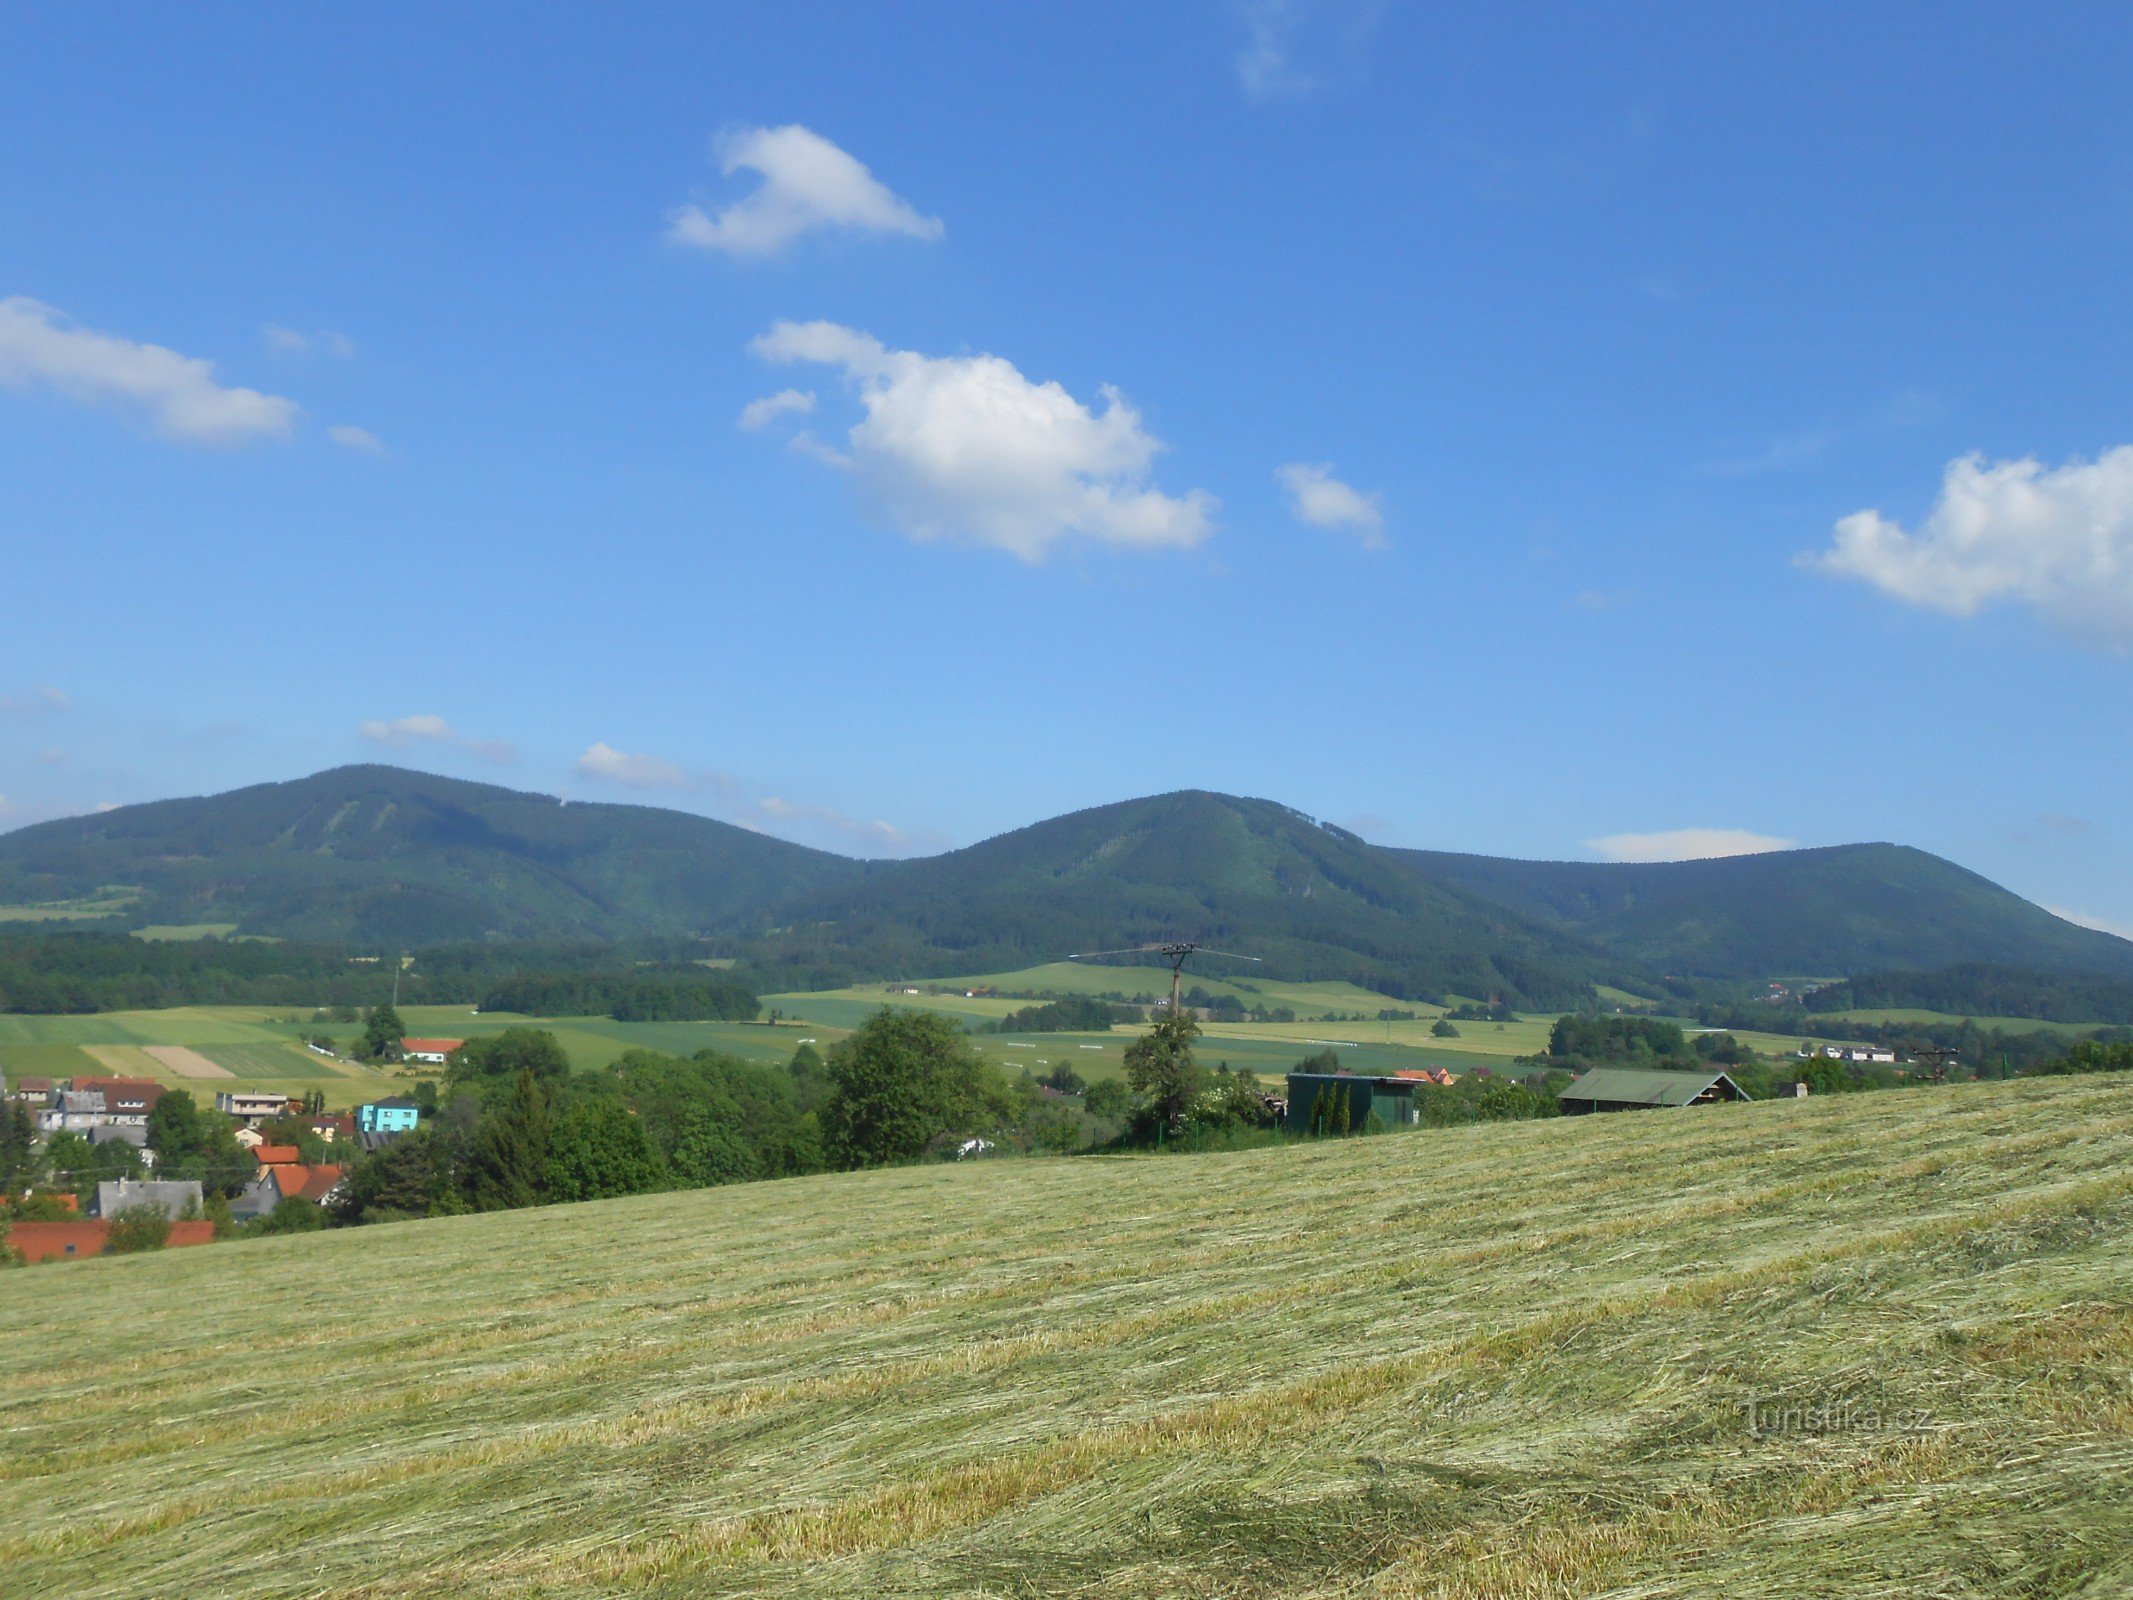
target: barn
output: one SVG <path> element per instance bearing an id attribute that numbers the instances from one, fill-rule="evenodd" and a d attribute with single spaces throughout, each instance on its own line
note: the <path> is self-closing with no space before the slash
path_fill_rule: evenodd
<path id="1" fill-rule="evenodd" d="M 1584 1073 L 1558 1095 L 1565 1115 L 1748 1100 L 1749 1096 L 1723 1071 L 1684 1071 L 1617 1068 L 1597 1068 Z"/>

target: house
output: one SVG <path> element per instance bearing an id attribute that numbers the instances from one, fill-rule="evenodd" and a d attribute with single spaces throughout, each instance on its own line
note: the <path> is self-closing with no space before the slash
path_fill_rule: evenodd
<path id="1" fill-rule="evenodd" d="M 87 1133 L 104 1122 L 107 1115 L 105 1098 L 100 1091 L 66 1089 L 55 1090 L 48 1107 L 37 1119 L 38 1130 L 48 1135 L 64 1131 Z"/>
<path id="2" fill-rule="evenodd" d="M 256 1127 L 258 1123 L 285 1115 L 290 1106 L 286 1095 L 248 1091 L 217 1092 L 215 1104 L 218 1111 Z"/>
<path id="3" fill-rule="evenodd" d="M 1723 1071 L 1680 1071 L 1598 1067 L 1583 1074 L 1558 1096 L 1565 1115 L 1748 1100 L 1748 1095 Z"/>
<path id="4" fill-rule="evenodd" d="M 1420 1069 L 1404 1069 L 1392 1074 L 1397 1078 L 1408 1079 L 1437 1086 L 1449 1086 L 1456 1082 L 1456 1075 L 1446 1068 L 1440 1066 Z"/>
<path id="5" fill-rule="evenodd" d="M 175 1223 L 190 1209 L 197 1216 L 203 1201 L 202 1184 L 196 1180 L 145 1181 L 123 1179 L 98 1183 L 91 1215 L 109 1219 L 128 1209 L 141 1206 L 154 1206 L 164 1210 Z"/>
<path id="6" fill-rule="evenodd" d="M 49 1102 L 54 1086 L 53 1079 L 41 1076 L 24 1076 L 11 1080 L 6 1080 L 4 1093 L 0 1093 L 0 1099 L 14 1100 L 26 1104 L 40 1105 Z"/>
<path id="7" fill-rule="evenodd" d="M 315 1115 L 307 1119 L 307 1124 L 321 1139 L 330 1144 L 339 1139 L 353 1139 L 358 1131 L 355 1116 L 347 1113 Z"/>
<path id="8" fill-rule="evenodd" d="M 150 1080 L 112 1077 L 81 1077 L 73 1080 L 73 1090 L 99 1092 L 104 1095 L 107 1114 L 116 1125 L 146 1125 L 149 1114 L 166 1091 L 166 1086 Z"/>
<path id="9" fill-rule="evenodd" d="M 1894 1048 L 1874 1046 L 1846 1046 L 1829 1044 L 1821 1046 L 1818 1053 L 1824 1058 L 1852 1063 L 1878 1063 L 1893 1064 L 1898 1058 Z"/>
<path id="10" fill-rule="evenodd" d="M 262 1143 L 252 1149 L 253 1156 L 261 1167 L 292 1164 L 301 1162 L 301 1151 L 297 1146 Z"/>
<path id="11" fill-rule="evenodd" d="M 255 1150 L 266 1142 L 265 1136 L 252 1126 L 242 1126 L 233 1131 L 232 1137 L 239 1145 L 249 1150 Z"/>
<path id="12" fill-rule="evenodd" d="M 65 1222 L 16 1222 L 11 1229 L 10 1242 L 29 1262 L 90 1257 L 104 1253 L 111 1227 L 110 1220 L 97 1219 Z M 205 1220 L 173 1221 L 165 1247 L 180 1247 L 212 1243 L 214 1236 L 213 1224 Z"/>
<path id="13" fill-rule="evenodd" d="M 232 1215 L 240 1220 L 255 1220 L 270 1214 L 283 1199 L 303 1198 L 323 1206 L 341 1186 L 345 1169 L 337 1165 L 306 1166 L 300 1163 L 285 1163 L 262 1167 L 231 1206 Z"/>
<path id="14" fill-rule="evenodd" d="M 395 1134 L 414 1130 L 419 1124 L 419 1109 L 413 1100 L 402 1097 L 389 1097 L 380 1101 L 359 1106 L 356 1110 L 356 1126 L 359 1134 Z"/>
<path id="15" fill-rule="evenodd" d="M 1291 1072 L 1287 1078 L 1287 1108 L 1285 1122 L 1290 1131 L 1301 1133 L 1363 1131 L 1373 1117 L 1386 1126 L 1414 1125 L 1417 1120 L 1415 1095 L 1419 1079 L 1405 1076 L 1365 1076 L 1356 1074 Z M 1325 1109 L 1317 1110 L 1322 1097 Z"/>
<path id="16" fill-rule="evenodd" d="M 427 1038 L 404 1038 L 402 1042 L 403 1057 L 408 1061 L 442 1066 L 451 1052 L 461 1047 L 465 1041 L 459 1039 Z"/>

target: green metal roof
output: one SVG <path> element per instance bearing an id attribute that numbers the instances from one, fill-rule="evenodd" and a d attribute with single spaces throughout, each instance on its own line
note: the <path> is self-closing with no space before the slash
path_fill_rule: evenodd
<path id="1" fill-rule="evenodd" d="M 1584 1073 L 1559 1094 L 1559 1098 L 1667 1106 L 1686 1106 L 1719 1080 L 1732 1081 L 1722 1070 L 1702 1073 L 1620 1068 L 1595 1068 Z"/>

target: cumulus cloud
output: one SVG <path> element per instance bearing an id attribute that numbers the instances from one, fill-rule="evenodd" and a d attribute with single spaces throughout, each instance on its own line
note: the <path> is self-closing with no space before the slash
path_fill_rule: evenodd
<path id="1" fill-rule="evenodd" d="M 1865 582 L 1904 603 L 1967 618 L 1996 603 L 2021 603 L 2077 638 L 2121 650 L 2133 649 L 2133 444 L 2108 450 L 2092 462 L 2077 461 L 2052 469 L 2031 458 L 1993 463 L 1974 453 L 1948 464 L 1937 501 L 1915 535 L 1875 510 L 1862 510 L 1838 521 L 1831 549 L 1800 558 L 1812 570 Z"/>
<path id="2" fill-rule="evenodd" d="M 326 431 L 329 439 L 338 446 L 358 453 L 383 456 L 388 453 L 384 444 L 375 434 L 358 426 L 342 424 L 329 427 Z"/>
<path id="3" fill-rule="evenodd" d="M 1173 498 L 1148 483 L 1154 459 L 1163 445 L 1143 428 L 1140 414 L 1113 388 L 1102 389 L 1103 409 L 1094 413 L 1056 382 L 1034 383 L 1009 362 L 996 356 L 936 357 L 888 348 L 868 334 L 821 321 L 802 324 L 781 322 L 752 343 L 753 353 L 768 361 L 841 367 L 867 414 L 848 434 L 849 455 L 831 458 L 849 467 L 869 505 L 917 540 L 964 539 L 1037 561 L 1058 541 L 1072 537 L 1132 548 L 1191 547 L 1211 535 L 1217 502 L 1202 490 Z"/>
<path id="4" fill-rule="evenodd" d="M 1303 522 L 1314 527 L 1354 532 L 1366 548 L 1384 548 L 1383 518 L 1379 494 L 1361 492 L 1333 476 L 1331 463 L 1291 463 L 1278 468 L 1275 476 L 1289 493 L 1292 513 Z"/>
<path id="5" fill-rule="evenodd" d="M 167 349 L 80 327 L 55 308 L 18 295 L 0 300 L 0 384 L 19 389 L 41 388 L 84 403 L 112 405 L 141 415 L 156 434 L 190 444 L 228 447 L 289 435 L 301 410 L 293 400 L 216 382 L 212 363 Z"/>
<path id="6" fill-rule="evenodd" d="M 53 685 L 36 685 L 24 693 L 0 694 L 0 712 L 15 715 L 36 715 L 64 712 L 72 709 L 72 698 L 63 690 Z"/>
<path id="7" fill-rule="evenodd" d="M 773 395 L 752 400 L 743 409 L 738 419 L 738 426 L 745 431 L 759 431 L 780 416 L 787 414 L 810 414 L 816 409 L 817 397 L 813 392 L 787 388 Z"/>
<path id="8" fill-rule="evenodd" d="M 463 734 L 441 715 L 419 714 L 392 719 L 375 719 L 364 722 L 359 729 L 363 737 L 392 749 L 402 750 L 424 745 L 435 745 L 459 750 L 497 764 L 508 764 L 517 760 L 517 748 L 508 741 L 480 739 Z"/>
<path id="9" fill-rule="evenodd" d="M 1798 840 L 1762 835 L 1740 829 L 1688 828 L 1654 833 L 1613 835 L 1587 841 L 1589 846 L 1610 861 L 1646 863 L 1730 857 L 1798 848 Z"/>
<path id="10" fill-rule="evenodd" d="M 776 128 L 747 127 L 728 130 L 715 140 L 715 152 L 725 175 L 750 170 L 764 180 L 754 192 L 713 214 L 691 203 L 671 215 L 668 237 L 676 242 L 738 256 L 773 255 L 806 232 L 829 227 L 891 233 L 927 240 L 939 239 L 945 230 L 940 219 L 923 216 L 872 176 L 867 167 L 840 147 L 803 126 L 794 124 Z"/>
<path id="11" fill-rule="evenodd" d="M 631 788 L 655 790 L 681 790 L 699 787 L 698 782 L 676 765 L 658 757 L 640 754 L 627 754 L 603 742 L 595 742 L 578 758 L 574 769 L 581 775 L 601 779 Z"/>
<path id="12" fill-rule="evenodd" d="M 268 323 L 261 330 L 262 341 L 269 349 L 278 353 L 294 355 L 321 354 L 343 359 L 352 358 L 356 352 L 354 342 L 346 334 L 323 329 L 306 332 Z"/>

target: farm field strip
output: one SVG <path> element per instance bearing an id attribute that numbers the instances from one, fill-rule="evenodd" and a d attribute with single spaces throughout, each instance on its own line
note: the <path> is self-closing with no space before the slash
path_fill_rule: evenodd
<path id="1" fill-rule="evenodd" d="M 1224 1156 L 1011 1161 L 896 1170 L 241 1243 L 40 1270 L 37 1301 L 0 1297 L 2 1569 L 39 1596 L 277 1595 L 1115 1594 L 1273 1596 L 2105 1594 L 2133 1575 L 2133 1110 L 2123 1084 L 2065 1080 L 1402 1134 Z M 261 1277 L 333 1282 L 354 1273 L 394 1289 L 318 1307 L 252 1292 Z M 246 1362 L 221 1361 L 229 1326 L 202 1307 L 244 1303 Z M 1786 1406 L 1878 1418 L 1871 1426 L 1787 1423 Z M 105 1329 L 93 1359 L 51 1325 Z"/>

